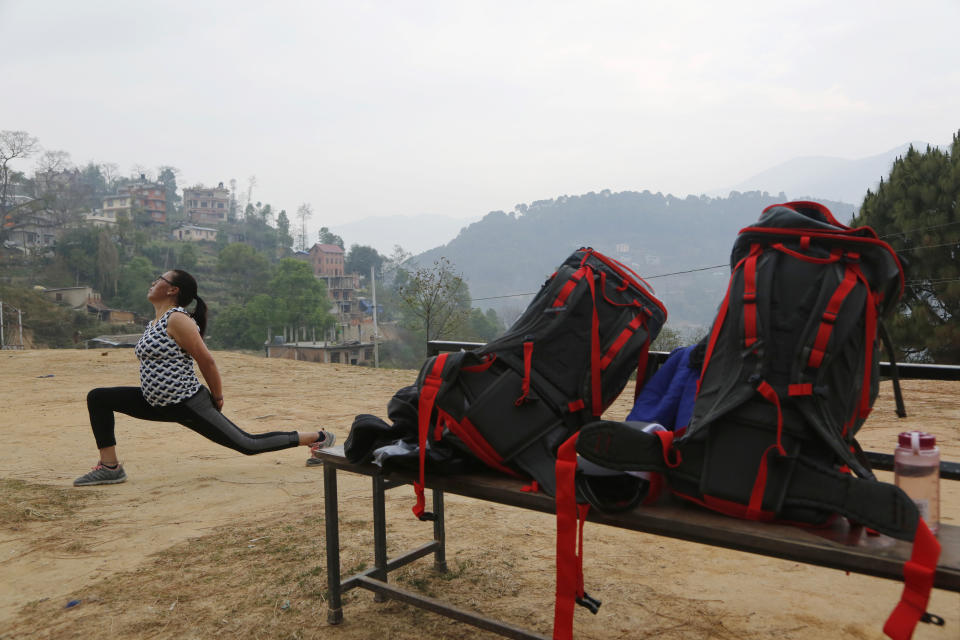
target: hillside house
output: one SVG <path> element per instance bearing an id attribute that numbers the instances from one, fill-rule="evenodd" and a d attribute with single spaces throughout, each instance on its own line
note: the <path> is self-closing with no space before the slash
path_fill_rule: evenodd
<path id="1" fill-rule="evenodd" d="M 374 346 L 372 342 L 364 342 L 355 341 L 339 344 L 329 344 L 325 342 L 297 342 L 274 344 L 266 344 L 267 358 L 282 358 L 294 360 L 325 363 L 358 365 L 367 364 L 373 365 L 374 359 Z"/>
<path id="2" fill-rule="evenodd" d="M 135 322 L 136 318 L 134 312 L 124 310 L 112 309 L 102 302 L 98 293 L 96 297 L 92 297 L 87 300 L 85 307 L 87 312 L 91 314 L 96 315 L 99 320 L 111 324 L 126 324 Z"/>
<path id="3" fill-rule="evenodd" d="M 310 260 L 314 271 L 314 275 L 319 276 L 340 276 L 344 275 L 345 263 L 345 254 L 343 249 L 337 245 L 316 243 L 309 251 Z"/>
<path id="4" fill-rule="evenodd" d="M 117 223 L 116 216 L 116 211 L 106 212 L 98 209 L 84 214 L 84 220 L 89 224 L 98 228 L 110 228 L 115 227 Z"/>
<path id="5" fill-rule="evenodd" d="M 56 242 L 57 226 L 50 214 L 30 212 L 15 217 L 9 214 L 4 219 L 3 225 L 8 237 L 4 243 L 8 248 L 21 250 L 25 253 L 29 251 L 37 251 L 52 250 Z"/>
<path id="6" fill-rule="evenodd" d="M 171 235 L 173 239 L 177 240 L 193 242 L 199 242 L 203 241 L 216 242 L 218 230 L 214 228 L 189 225 L 182 225 L 172 231 Z"/>
<path id="7" fill-rule="evenodd" d="M 116 193 L 103 198 L 102 213 L 104 217 L 115 219 L 122 214 L 132 221 L 134 212 L 141 211 L 147 214 L 151 222 L 160 224 L 166 222 L 166 192 L 164 184 L 149 182 L 142 173 L 139 180 L 119 188 Z"/>
<path id="8" fill-rule="evenodd" d="M 231 204 L 231 195 L 229 190 L 225 188 L 221 181 L 216 188 L 207 188 L 202 185 L 183 189 L 183 207 L 186 220 L 194 224 L 205 225 L 227 222 Z"/>
<path id="9" fill-rule="evenodd" d="M 135 322 L 136 318 L 134 312 L 109 308 L 102 300 L 100 294 L 88 286 L 43 289 L 42 294 L 52 301 L 65 305 L 77 311 L 84 311 L 96 316 L 99 320 L 112 324 L 123 324 Z"/>
<path id="10" fill-rule="evenodd" d="M 55 288 L 43 289 L 42 294 L 52 301 L 68 306 L 74 309 L 78 309 L 84 306 L 89 299 L 99 298 L 99 294 L 94 291 L 90 286 L 79 286 L 77 287 Z"/>

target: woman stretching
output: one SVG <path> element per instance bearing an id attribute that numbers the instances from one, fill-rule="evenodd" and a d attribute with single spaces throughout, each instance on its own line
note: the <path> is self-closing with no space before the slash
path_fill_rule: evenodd
<path id="1" fill-rule="evenodd" d="M 249 435 L 221 414 L 224 401 L 220 373 L 202 338 L 206 327 L 206 305 L 197 294 L 197 281 L 185 271 L 171 270 L 158 277 L 151 285 L 147 297 L 155 309 L 155 320 L 150 323 L 135 347 L 135 352 L 140 362 L 140 387 L 115 387 L 94 389 L 86 396 L 90 421 L 100 456 L 98 464 L 90 472 L 74 481 L 75 486 L 122 483 L 128 478 L 117 457 L 114 430 L 114 411 L 140 419 L 180 423 L 216 443 L 248 455 L 252 455 L 308 444 L 313 451 L 333 444 L 336 436 L 324 430 L 305 432 L 275 432 Z M 194 359 L 208 387 L 202 386 L 194 371 Z M 191 315 L 184 308 L 195 300 L 197 305 Z"/>

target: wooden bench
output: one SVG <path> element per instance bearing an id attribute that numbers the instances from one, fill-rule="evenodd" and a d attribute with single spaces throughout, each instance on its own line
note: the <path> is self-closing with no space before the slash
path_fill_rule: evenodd
<path id="1" fill-rule="evenodd" d="M 494 472 L 453 476 L 426 475 L 426 487 L 432 490 L 433 509 L 433 539 L 392 559 L 387 557 L 385 492 L 394 487 L 412 485 L 416 475 L 405 472 L 385 473 L 375 464 L 353 464 L 346 459 L 341 446 L 317 452 L 323 468 L 327 565 L 329 594 L 327 619 L 331 625 L 343 622 L 342 593 L 357 587 L 373 591 L 377 601 L 398 600 L 509 638 L 542 640 L 545 636 L 389 583 L 388 573 L 419 559 L 433 554 L 435 570 L 446 573 L 444 501 L 445 493 L 551 514 L 555 513 L 555 501 L 547 495 L 522 491 L 523 482 Z M 867 535 L 863 529 L 840 518 L 829 528 L 816 529 L 754 522 L 730 518 L 665 496 L 656 506 L 641 506 L 623 513 L 603 514 L 592 510 L 586 519 L 600 524 L 899 581 L 903 578 L 903 564 L 910 556 L 912 544 L 880 536 Z M 372 481 L 372 502 L 374 537 L 374 566 L 349 577 L 341 578 L 337 475 L 340 471 L 369 476 Z M 942 549 L 933 587 L 960 593 L 960 527 L 941 524 L 938 536 Z M 901 377 L 960 380 L 960 367 L 945 370 L 908 372 Z M 475 347 L 474 343 L 430 342 L 430 352 Z M 867 455 L 876 468 L 892 470 L 892 455 L 872 453 Z M 941 463 L 942 478 L 960 480 L 960 463 Z M 666 353 L 654 353 L 654 367 L 665 359 Z"/>
<path id="2" fill-rule="evenodd" d="M 337 624 L 343 620 L 342 593 L 357 586 L 377 593 L 377 600 L 395 599 L 510 638 L 541 640 L 544 636 L 388 583 L 388 573 L 432 553 L 436 570 L 446 572 L 444 507 L 443 496 L 447 493 L 551 514 L 555 512 L 554 499 L 544 494 L 524 492 L 520 481 L 494 472 L 471 475 L 449 476 L 427 475 L 426 486 L 432 490 L 433 510 L 437 517 L 433 524 L 433 539 L 392 559 L 387 557 L 386 536 L 385 491 L 395 487 L 409 485 L 416 479 L 414 473 L 384 473 L 374 464 L 351 464 L 345 457 L 341 446 L 317 452 L 323 466 L 328 584 L 328 623 Z M 625 513 L 603 514 L 591 511 L 587 519 L 591 522 L 847 571 L 902 581 L 903 563 L 910 557 L 911 543 L 866 534 L 861 527 L 852 527 L 842 518 L 826 529 L 810 529 L 784 525 L 764 524 L 731 518 L 666 497 L 659 505 L 638 507 Z M 340 572 L 340 556 L 337 475 L 340 471 L 371 476 L 374 538 L 374 566 L 342 580 Z M 943 549 L 935 576 L 934 587 L 960 593 L 960 526 L 941 525 L 938 537 Z"/>

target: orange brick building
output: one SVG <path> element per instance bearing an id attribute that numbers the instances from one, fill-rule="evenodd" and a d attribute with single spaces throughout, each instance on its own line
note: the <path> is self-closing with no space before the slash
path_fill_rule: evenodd
<path id="1" fill-rule="evenodd" d="M 104 197 L 102 210 L 105 216 L 115 220 L 118 215 L 124 215 L 131 220 L 134 210 L 140 210 L 149 215 L 151 221 L 155 223 L 166 223 L 166 194 L 164 184 L 147 182 L 145 176 L 141 173 L 140 180 L 119 188 L 116 193 Z"/>

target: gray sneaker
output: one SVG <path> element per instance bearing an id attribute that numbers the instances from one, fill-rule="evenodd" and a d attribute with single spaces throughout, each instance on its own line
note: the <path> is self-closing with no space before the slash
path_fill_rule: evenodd
<path id="1" fill-rule="evenodd" d="M 336 436 L 332 432 L 320 429 L 320 438 L 315 442 L 309 445 L 312 457 L 314 457 L 319 450 L 331 447 L 335 444 Z"/>
<path id="2" fill-rule="evenodd" d="M 322 460 L 317 455 L 320 450 L 331 447 L 335 444 L 336 436 L 331 432 L 320 429 L 320 439 L 309 446 L 311 454 L 306 461 L 306 466 L 318 466 L 323 464 Z"/>
<path id="3" fill-rule="evenodd" d="M 83 486 L 107 484 L 116 484 L 125 482 L 127 478 L 122 465 L 118 465 L 116 469 L 111 469 L 100 463 L 89 472 L 73 481 L 74 486 Z"/>

